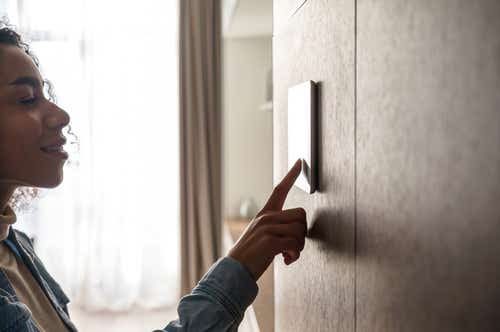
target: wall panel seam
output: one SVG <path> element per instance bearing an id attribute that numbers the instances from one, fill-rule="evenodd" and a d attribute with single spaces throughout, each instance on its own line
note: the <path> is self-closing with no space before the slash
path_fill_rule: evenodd
<path id="1" fill-rule="evenodd" d="M 354 316 L 354 331 L 357 332 L 357 213 L 358 215 L 357 206 L 357 141 L 358 143 L 357 136 L 357 46 L 358 42 L 357 37 L 357 0 L 354 0 L 354 69 L 354 113 L 354 124 L 353 128 L 354 134 L 354 199 Z"/>

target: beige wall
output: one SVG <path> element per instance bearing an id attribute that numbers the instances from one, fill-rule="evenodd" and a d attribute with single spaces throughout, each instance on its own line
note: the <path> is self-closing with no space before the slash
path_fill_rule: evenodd
<path id="1" fill-rule="evenodd" d="M 272 112 L 258 109 L 265 102 L 267 73 L 271 68 L 272 46 L 270 37 L 254 38 L 224 39 L 223 52 L 223 105 L 224 109 L 223 144 L 223 179 L 224 201 L 224 216 L 231 217 L 238 215 L 241 200 L 246 197 L 253 198 L 257 206 L 261 208 L 272 188 Z"/>

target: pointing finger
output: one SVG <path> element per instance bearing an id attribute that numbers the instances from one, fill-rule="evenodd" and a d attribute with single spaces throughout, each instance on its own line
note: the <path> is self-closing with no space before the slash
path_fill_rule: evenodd
<path id="1" fill-rule="evenodd" d="M 278 185 L 274 189 L 272 193 L 261 212 L 268 211 L 277 211 L 282 209 L 288 193 L 296 180 L 300 174 L 302 169 L 302 160 L 298 159 L 294 165 L 289 171 Z"/>

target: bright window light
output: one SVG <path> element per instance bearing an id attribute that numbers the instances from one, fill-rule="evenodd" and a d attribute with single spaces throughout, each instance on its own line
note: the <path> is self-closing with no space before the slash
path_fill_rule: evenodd
<path id="1" fill-rule="evenodd" d="M 72 165 L 65 167 L 64 181 L 59 187 L 45 191 L 34 211 L 19 218 L 19 226 L 30 232 L 36 239 L 36 250 L 44 263 L 71 298 L 73 303 L 89 310 L 126 310 L 135 306 L 153 308 L 176 305 L 178 300 L 179 232 L 179 165 L 178 72 L 178 2 L 173 0 L 118 1 L 114 0 L 21 0 L 1 2 L 0 9 L 12 15 L 11 22 L 18 24 L 19 31 L 31 41 L 32 49 L 39 59 L 43 76 L 52 81 L 57 95 L 58 104 L 70 114 L 72 129 L 79 136 L 80 150 Z"/>

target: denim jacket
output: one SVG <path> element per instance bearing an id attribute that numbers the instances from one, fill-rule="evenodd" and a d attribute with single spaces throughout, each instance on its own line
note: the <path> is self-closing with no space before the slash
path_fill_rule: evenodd
<path id="1" fill-rule="evenodd" d="M 198 332 L 209 331 L 237 331 L 246 309 L 254 300 L 258 291 L 258 286 L 246 268 L 237 261 L 229 257 L 225 257 L 220 259 L 211 267 L 191 293 L 182 298 L 177 309 L 178 319 L 169 323 L 164 329 L 155 330 L 155 332 L 163 331 L 169 332 L 194 331 Z M 13 252 L 24 262 L 40 285 L 69 331 L 78 331 L 70 319 L 67 306 L 69 299 L 55 280 L 51 277 L 34 251 L 31 241 L 25 234 L 10 227 L 9 235 L 4 241 Z M 27 306 L 19 301 L 12 286 L 0 267 L 0 332 L 40 332 Z"/>

